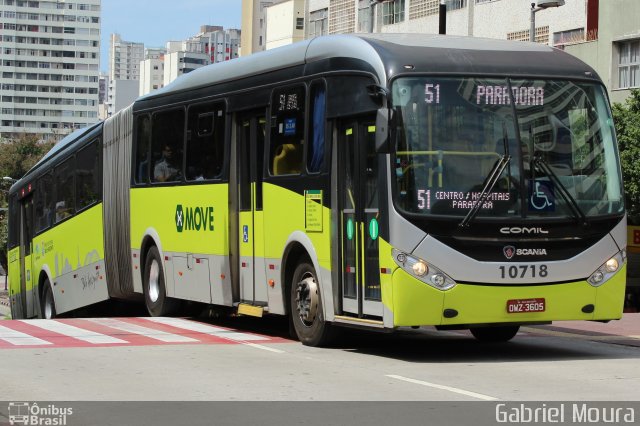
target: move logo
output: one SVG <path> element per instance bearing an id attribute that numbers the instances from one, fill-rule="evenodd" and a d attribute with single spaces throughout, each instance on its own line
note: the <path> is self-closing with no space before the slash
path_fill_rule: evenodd
<path id="1" fill-rule="evenodd" d="M 180 203 L 176 208 L 175 218 L 176 228 L 177 232 L 190 231 L 214 231 L 214 209 L 212 206 L 202 207 L 183 207 Z"/>

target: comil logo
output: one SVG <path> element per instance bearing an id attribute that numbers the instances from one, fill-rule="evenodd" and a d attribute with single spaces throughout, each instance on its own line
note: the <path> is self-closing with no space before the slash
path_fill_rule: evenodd
<path id="1" fill-rule="evenodd" d="M 11 425 L 23 425 L 27 426 L 36 425 L 43 425 L 62 426 L 67 425 L 68 417 L 73 414 L 73 408 L 69 407 L 60 407 L 53 404 L 49 404 L 45 406 L 41 406 L 36 403 L 20 402 L 10 402 L 8 407 L 9 417 L 9 421 Z"/>
<path id="2" fill-rule="evenodd" d="M 541 234 L 547 234 L 550 232 L 540 227 L 504 227 L 499 229 L 502 234 L 515 234 L 520 235 Z"/>
<path id="3" fill-rule="evenodd" d="M 176 208 L 175 218 L 176 228 L 177 232 L 181 233 L 185 231 L 214 231 L 214 207 L 210 206 L 204 207 L 185 207 L 179 203 Z"/>

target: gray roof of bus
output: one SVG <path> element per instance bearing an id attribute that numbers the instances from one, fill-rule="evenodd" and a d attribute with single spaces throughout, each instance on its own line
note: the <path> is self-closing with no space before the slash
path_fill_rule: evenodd
<path id="1" fill-rule="evenodd" d="M 328 58 L 347 57 L 363 60 L 375 70 L 379 81 L 386 82 L 387 74 L 381 55 L 381 50 L 387 50 L 395 44 L 399 47 L 412 47 L 436 49 L 453 49 L 483 51 L 500 53 L 517 52 L 553 52 L 554 48 L 536 43 L 520 42 L 472 37 L 425 34 L 409 34 L 377 33 L 375 34 L 347 34 L 323 36 L 239 58 L 202 67 L 182 76 L 166 86 L 140 98 L 140 100 L 149 99 L 179 91 L 197 88 L 212 84 L 286 68 Z"/>

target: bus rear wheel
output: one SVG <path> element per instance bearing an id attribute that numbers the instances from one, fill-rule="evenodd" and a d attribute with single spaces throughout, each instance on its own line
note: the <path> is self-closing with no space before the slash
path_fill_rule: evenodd
<path id="1" fill-rule="evenodd" d="M 298 264 L 294 272 L 290 292 L 290 306 L 291 318 L 297 337 L 304 345 L 311 346 L 320 346 L 328 344 L 331 340 L 332 334 L 331 326 L 324 321 L 323 308 L 321 294 L 316 274 L 312 265 L 308 261 Z"/>
<path id="2" fill-rule="evenodd" d="M 520 326 L 499 326 L 495 327 L 487 327 L 471 328 L 470 330 L 472 334 L 478 341 L 495 343 L 498 342 L 506 342 L 512 339 L 518 333 Z"/>
<path id="3" fill-rule="evenodd" d="M 42 313 L 42 318 L 47 319 L 51 319 L 56 318 L 57 315 L 55 305 L 55 301 L 53 295 L 53 291 L 49 280 L 47 278 L 43 284 L 44 286 L 41 305 Z"/>
<path id="4" fill-rule="evenodd" d="M 144 281 L 144 285 L 145 305 L 150 315 L 155 317 L 167 315 L 175 310 L 177 301 L 167 297 L 164 274 L 160 255 L 157 247 L 153 246 L 148 251 L 145 264 Z"/>

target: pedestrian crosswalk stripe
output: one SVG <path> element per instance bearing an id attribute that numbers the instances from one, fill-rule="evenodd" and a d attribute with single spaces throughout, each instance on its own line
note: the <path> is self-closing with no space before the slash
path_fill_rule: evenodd
<path id="1" fill-rule="evenodd" d="M 174 344 L 243 344 L 251 347 L 276 353 L 283 353 L 281 350 L 261 345 L 265 343 L 280 343 L 288 341 L 282 338 L 242 332 L 230 328 L 215 326 L 188 319 L 174 318 L 82 318 L 84 319 L 22 320 L 9 320 L 0 322 L 0 349 L 5 348 L 45 347 L 50 348 L 73 347 L 85 347 L 140 346 Z"/>
<path id="2" fill-rule="evenodd" d="M 0 325 L 0 340 L 3 340 L 10 344 L 19 346 L 36 345 L 49 345 L 52 343 L 36 337 L 31 336 L 25 333 L 8 328 Z"/>
<path id="3" fill-rule="evenodd" d="M 94 319 L 88 319 L 86 320 L 100 325 L 134 334 L 142 335 L 149 338 L 169 343 L 181 343 L 198 342 L 198 340 L 190 337 L 169 333 L 159 330 L 157 330 L 130 323 L 116 319 L 108 318 L 98 318 Z"/>
<path id="4" fill-rule="evenodd" d="M 22 322 L 45 330 L 54 332 L 65 336 L 70 337 L 86 342 L 94 344 L 125 344 L 129 342 L 114 337 L 80 328 L 54 320 L 37 319 L 39 320 L 19 320 Z"/>
<path id="5" fill-rule="evenodd" d="M 265 340 L 265 337 L 261 336 L 238 332 L 197 322 L 189 321 L 181 318 L 161 317 L 152 317 L 148 318 L 145 318 L 145 320 L 170 326 L 182 329 L 210 335 L 236 341 L 248 341 Z"/>

